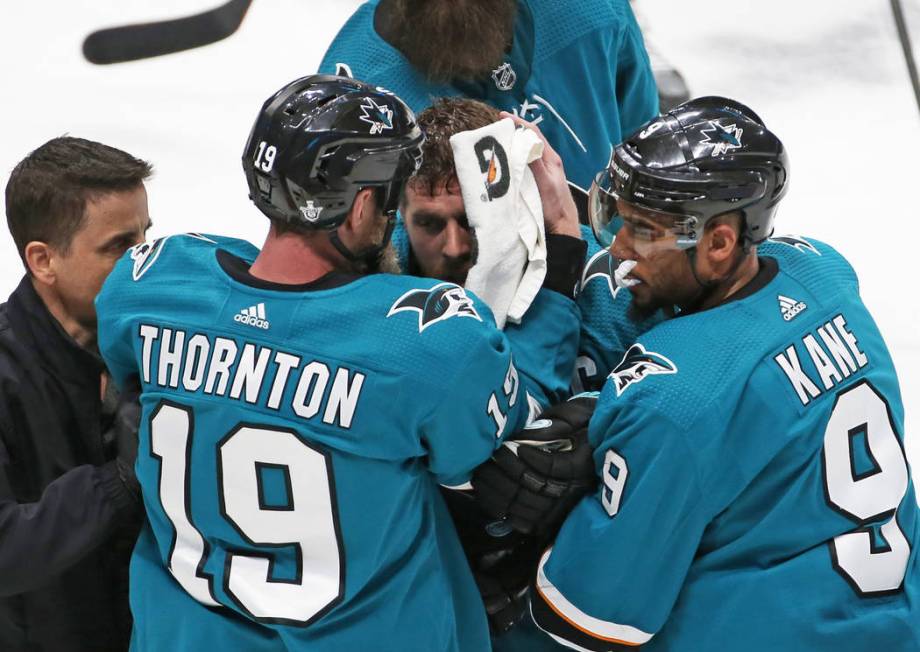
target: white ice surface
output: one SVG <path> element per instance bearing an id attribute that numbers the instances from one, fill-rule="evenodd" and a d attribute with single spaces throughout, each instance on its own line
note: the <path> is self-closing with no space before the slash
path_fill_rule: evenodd
<path id="1" fill-rule="evenodd" d="M 887 0 L 739 0 L 735 2 L 638 0 L 649 21 L 654 42 L 682 70 L 695 94 L 724 94 L 749 103 L 784 140 L 792 156 L 792 188 L 778 215 L 779 231 L 816 237 L 834 245 L 852 262 L 860 276 L 863 298 L 875 316 L 894 356 L 906 405 L 908 458 L 920 470 L 920 307 L 916 289 L 920 211 L 914 193 L 920 191 L 920 114 L 913 98 Z M 325 49 L 344 19 L 361 3 L 357 0 L 255 0 L 240 30 L 230 39 L 198 50 L 137 63 L 98 68 L 82 60 L 81 39 L 93 29 L 130 22 L 173 17 L 212 7 L 223 0 L 33 0 L 0 4 L 0 185 L 5 186 L 10 169 L 29 151 L 49 138 L 66 133 L 107 142 L 155 162 L 156 178 L 148 185 L 154 236 L 189 230 L 235 235 L 261 245 L 268 224 L 249 203 L 239 159 L 252 122 L 262 101 L 285 82 L 315 70 Z M 0 232 L 0 299 L 12 291 L 23 271 L 7 230 Z M 916 46 L 920 47 L 920 0 L 903 0 Z"/>

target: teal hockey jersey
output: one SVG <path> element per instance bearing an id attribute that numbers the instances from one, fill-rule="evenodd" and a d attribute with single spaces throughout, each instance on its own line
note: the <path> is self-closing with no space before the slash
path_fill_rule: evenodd
<path id="1" fill-rule="evenodd" d="M 437 486 L 466 483 L 473 468 L 488 458 L 503 436 L 524 426 L 528 405 L 505 336 L 496 329 L 489 308 L 457 286 L 407 276 L 331 274 L 305 286 L 278 286 L 253 277 L 247 271 L 258 251 L 246 242 L 213 236 L 184 235 L 165 238 L 133 248 L 115 267 L 97 300 L 100 350 L 119 385 L 135 374 L 141 379 L 143 415 L 136 469 L 149 521 L 132 560 L 131 602 L 136 621 L 134 650 L 179 650 L 205 645 L 232 650 L 488 650 L 489 636 L 483 608 Z"/>
<path id="2" fill-rule="evenodd" d="M 564 161 L 568 179 L 587 190 L 597 173 L 607 165 L 612 147 L 658 113 L 658 94 L 643 40 L 628 0 L 519 0 L 512 47 L 502 65 L 486 78 L 473 82 L 433 85 L 414 69 L 400 52 L 384 41 L 374 29 L 374 15 L 379 1 L 373 0 L 360 6 L 336 36 L 322 60 L 318 72 L 347 75 L 391 90 L 418 113 L 439 97 L 464 96 L 480 100 L 536 123 Z"/>
<path id="3" fill-rule="evenodd" d="M 904 412 L 893 363 L 877 327 L 859 297 L 857 279 L 850 265 L 833 249 L 814 240 L 778 236 L 760 250 L 761 271 L 752 283 L 719 307 L 666 320 L 640 336 L 609 375 L 589 430 L 601 483 L 600 490 L 577 505 L 538 568 L 532 612 L 538 627 L 577 650 L 614 650 L 637 645 L 648 650 L 760 650 L 913 651 L 920 649 L 920 523 L 914 490 L 904 452 Z"/>
<path id="4" fill-rule="evenodd" d="M 522 377 L 530 410 L 530 416 L 534 418 L 548 406 L 567 398 L 578 351 L 579 335 L 582 324 L 582 313 L 575 301 L 553 290 L 541 288 L 519 324 L 507 322 L 504 331 L 512 348 L 517 368 L 522 371 Z M 420 273 L 411 251 L 410 243 L 404 220 L 399 215 L 392 237 L 392 242 L 400 269 L 407 274 Z M 594 241 L 589 229 L 586 234 Z"/>

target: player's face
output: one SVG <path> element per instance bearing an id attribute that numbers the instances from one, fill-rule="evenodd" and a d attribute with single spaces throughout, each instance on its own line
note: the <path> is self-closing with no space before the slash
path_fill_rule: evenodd
<path id="1" fill-rule="evenodd" d="M 638 282 L 628 288 L 633 297 L 631 308 L 634 317 L 642 319 L 663 308 L 690 304 L 699 293 L 699 286 L 695 280 L 687 253 L 675 246 L 673 236 L 655 214 L 624 202 L 617 201 L 617 211 L 623 222 L 610 249 L 613 256 L 622 260 L 633 260 L 637 263 L 626 278 Z"/>
<path id="2" fill-rule="evenodd" d="M 132 190 L 105 194 L 87 201 L 82 225 L 73 238 L 67 252 L 55 251 L 54 261 L 55 273 L 55 289 L 67 315 L 88 332 L 95 333 L 96 317 L 94 301 L 104 281 L 118 260 L 128 248 L 143 241 L 150 222 L 145 187 L 142 185 Z"/>
<path id="3" fill-rule="evenodd" d="M 475 240 L 468 223 L 459 185 L 456 180 L 437 188 L 436 194 L 429 194 L 428 189 L 417 184 L 409 184 L 406 188 L 403 215 L 412 251 L 424 276 L 463 285 L 470 268 L 475 261 Z"/>

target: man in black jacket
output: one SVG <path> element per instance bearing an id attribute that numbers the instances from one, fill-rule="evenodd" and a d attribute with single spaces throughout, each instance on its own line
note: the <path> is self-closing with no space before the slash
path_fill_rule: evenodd
<path id="1" fill-rule="evenodd" d="M 39 147 L 16 166 L 5 189 L 8 226 L 28 273 L 0 310 L 0 650 L 7 652 L 127 650 L 131 627 L 127 598 L 128 559 L 137 534 L 141 511 L 133 475 L 138 410 L 132 397 L 118 398 L 97 352 L 94 299 L 110 269 L 127 248 L 142 241 L 150 224 L 144 180 L 151 175 L 151 165 L 122 151 L 87 140 L 61 136 Z"/>

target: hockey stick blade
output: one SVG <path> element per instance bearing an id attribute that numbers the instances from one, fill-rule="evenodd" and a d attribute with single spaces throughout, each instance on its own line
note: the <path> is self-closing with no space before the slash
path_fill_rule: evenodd
<path id="1" fill-rule="evenodd" d="M 162 21 L 127 25 L 99 30 L 90 34 L 83 43 L 83 54 L 89 62 L 102 65 L 144 59 L 174 53 L 207 45 L 221 40 L 233 34 L 239 27 L 250 5 L 252 0 L 230 0 L 219 7 L 194 15 Z"/>

